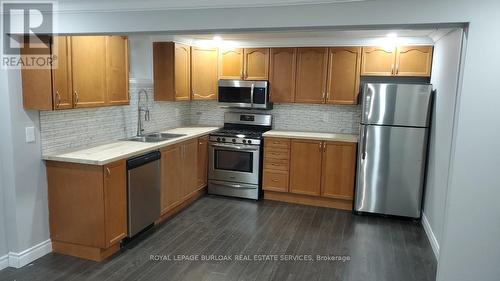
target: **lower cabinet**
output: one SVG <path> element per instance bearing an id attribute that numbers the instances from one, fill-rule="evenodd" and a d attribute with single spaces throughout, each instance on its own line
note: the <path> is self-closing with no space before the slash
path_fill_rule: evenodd
<path id="1" fill-rule="evenodd" d="M 200 190 L 206 186 L 207 172 L 208 138 L 204 137 L 199 138 L 168 146 L 161 150 L 161 216 L 167 216 L 172 212 L 179 210 L 185 205 L 200 194 Z"/>
<path id="2" fill-rule="evenodd" d="M 101 261 L 119 250 L 121 240 L 127 236 L 126 165 L 125 159 L 102 166 L 46 161 L 48 184 L 49 218 L 52 244 L 54 252 L 75 256 L 96 261 Z"/>
<path id="3" fill-rule="evenodd" d="M 295 139 L 265 138 L 263 182 L 264 197 L 267 199 L 342 209 L 352 209 L 352 205 L 354 189 L 356 161 L 356 143 L 317 140 Z"/>

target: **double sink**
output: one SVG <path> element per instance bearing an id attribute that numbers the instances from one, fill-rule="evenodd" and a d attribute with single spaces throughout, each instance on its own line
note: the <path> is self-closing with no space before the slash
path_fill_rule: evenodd
<path id="1" fill-rule="evenodd" d="M 153 132 L 155 133 L 150 133 L 138 136 L 135 136 L 125 139 L 127 141 L 131 141 L 148 143 L 152 143 L 164 141 L 180 137 L 186 136 L 186 134 L 177 134 L 165 133 Z"/>

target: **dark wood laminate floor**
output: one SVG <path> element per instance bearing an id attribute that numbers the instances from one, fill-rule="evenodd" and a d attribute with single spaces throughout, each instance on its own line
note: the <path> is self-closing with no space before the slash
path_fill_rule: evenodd
<path id="1" fill-rule="evenodd" d="M 98 263 L 56 254 L 50 254 L 21 269 L 8 268 L 0 271 L 0 280 L 202 280 L 206 281 L 239 280 L 295 280 L 390 281 L 435 280 L 436 262 L 421 223 L 387 218 L 356 216 L 350 212 L 267 201 L 257 202 L 208 196 L 201 199 L 173 218 L 152 231 L 147 237 L 123 249 L 109 260 Z M 161 258 L 173 258 L 177 255 L 194 255 L 190 258 L 203 257 L 231 258 L 231 261 L 210 260 L 172 261 L 151 260 L 151 255 Z M 343 256 L 348 261 L 317 261 L 317 255 L 324 257 Z M 265 255 L 270 260 L 258 261 L 256 255 Z M 299 257 L 306 260 L 284 260 Z"/>

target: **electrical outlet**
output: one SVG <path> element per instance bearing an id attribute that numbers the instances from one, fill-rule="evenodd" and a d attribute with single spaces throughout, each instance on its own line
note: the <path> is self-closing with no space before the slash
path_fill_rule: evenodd
<path id="1" fill-rule="evenodd" d="M 25 133 L 26 143 L 34 143 L 35 141 L 35 128 L 33 127 L 26 127 L 25 129 Z"/>

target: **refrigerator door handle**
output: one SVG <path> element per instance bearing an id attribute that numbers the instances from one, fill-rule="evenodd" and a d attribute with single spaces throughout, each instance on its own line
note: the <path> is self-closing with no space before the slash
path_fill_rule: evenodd
<path id="1" fill-rule="evenodd" d="M 366 142 L 367 126 L 365 125 L 363 125 L 362 134 L 362 138 L 361 143 L 362 145 L 361 158 L 363 161 L 366 157 L 366 146 L 367 146 Z"/>

